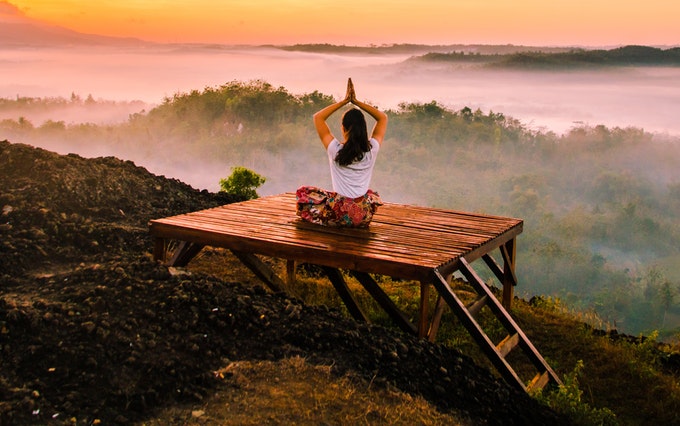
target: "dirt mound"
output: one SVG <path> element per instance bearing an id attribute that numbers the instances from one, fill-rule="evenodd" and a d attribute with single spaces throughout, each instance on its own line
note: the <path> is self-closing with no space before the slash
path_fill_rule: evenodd
<path id="1" fill-rule="evenodd" d="M 349 373 L 382 386 L 387 384 L 423 397 L 444 412 L 457 411 L 481 424 L 532 424 L 561 423 L 555 414 L 523 393 L 515 391 L 454 350 L 426 342 L 377 326 L 358 324 L 333 309 L 307 306 L 288 296 L 200 274 L 176 274 L 151 259 L 147 220 L 237 201 L 231 196 L 196 190 L 176 180 L 153 175 L 139 166 L 113 158 L 85 159 L 75 155 L 62 156 L 39 149 L 0 141 L 0 382 L 0 424 L 72 424 L 74 417 L 77 424 L 124 424 L 144 418 L 156 406 L 203 399 L 218 384 L 212 372 L 235 360 L 273 360 L 299 355 L 314 363 L 332 365 L 335 373 Z"/>

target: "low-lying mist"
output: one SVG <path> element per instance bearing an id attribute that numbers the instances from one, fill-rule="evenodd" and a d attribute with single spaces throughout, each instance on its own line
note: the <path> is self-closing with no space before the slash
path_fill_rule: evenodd
<path id="1" fill-rule="evenodd" d="M 372 186 L 388 201 L 520 217 L 526 221 L 519 239 L 517 294 L 528 297 L 539 295 L 559 297 L 571 307 L 596 313 L 602 322 L 596 325 L 635 334 L 659 329 L 663 339 L 669 339 L 680 330 L 680 173 L 680 132 L 659 133 L 651 123 L 676 111 L 669 105 L 678 99 L 676 84 L 665 92 L 658 85 L 678 81 L 678 71 L 666 69 L 625 69 L 618 74 L 590 73 L 591 80 L 578 82 L 583 73 L 539 74 L 532 83 L 524 73 L 459 69 L 399 62 L 393 57 L 352 57 L 297 53 L 305 67 L 296 75 L 286 53 L 269 48 L 270 56 L 259 64 L 269 66 L 239 82 L 229 72 L 215 85 L 205 83 L 159 95 L 164 99 L 153 101 L 151 92 L 158 89 L 151 73 L 163 63 L 170 68 L 166 75 L 180 74 L 178 62 L 170 67 L 169 60 L 185 57 L 184 73 L 200 65 L 193 52 L 160 52 L 159 63 L 150 66 L 147 86 L 138 105 L 122 93 L 112 105 L 124 108 L 134 106 L 120 122 L 76 119 L 73 111 L 107 109 L 113 103 L 77 95 L 77 86 L 61 99 L 6 99 L 0 109 L 20 116 L 0 118 L 0 139 L 86 156 L 113 156 L 132 161 L 157 174 L 179 179 L 201 189 L 219 190 L 219 179 L 229 175 L 233 166 L 244 166 L 268 178 L 258 192 L 260 196 L 291 191 L 304 184 L 330 187 L 327 159 L 311 123 L 311 114 L 343 94 L 345 78 L 351 73 L 359 95 L 389 110 L 390 122 L 384 146 L 380 153 Z M 550 128 L 510 112 L 533 110 L 545 122 L 563 122 L 564 129 Z M 293 89 L 278 81 L 250 82 L 252 78 L 288 71 Z M 49 109 L 52 119 L 31 121 L 30 114 Z M 247 49 L 231 55 L 243 61 L 253 52 Z M 212 54 L 215 68 L 225 54 L 219 49 Z M 624 120 L 620 126 L 605 123 L 608 115 Z M 639 116 L 624 119 L 617 110 Z M 336 134 L 340 134 L 339 123 L 331 120 Z M 318 74 L 313 65 L 330 72 Z M 113 75 L 91 76 L 91 81 Z M 504 77 L 503 84 L 490 76 Z"/>
<path id="2" fill-rule="evenodd" d="M 233 80 L 247 81 L 260 79 L 295 93 L 318 91 L 339 96 L 344 95 L 344 83 L 348 77 L 354 78 L 360 96 L 385 108 L 396 108 L 400 102 L 429 102 L 433 100 L 453 109 L 470 108 L 497 111 L 511 116 L 534 128 L 562 133 L 579 124 L 641 127 L 648 131 L 680 135 L 680 122 L 677 117 L 680 94 L 680 67 L 619 67 L 596 70 L 548 71 L 490 70 L 468 65 L 409 61 L 410 53 L 389 54 L 369 53 L 341 54 L 286 51 L 270 47 L 237 47 L 182 45 L 147 45 L 141 48 L 91 47 L 3 49 L 0 70 L 0 97 L 69 97 L 74 93 L 84 98 L 91 94 L 97 100 L 128 101 L 139 100 L 149 104 L 159 104 L 176 93 L 217 86 Z M 69 121 L 55 116 L 53 120 Z"/>

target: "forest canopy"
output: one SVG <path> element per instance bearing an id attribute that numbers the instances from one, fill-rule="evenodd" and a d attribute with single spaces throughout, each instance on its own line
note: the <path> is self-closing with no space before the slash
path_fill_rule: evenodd
<path id="1" fill-rule="evenodd" d="M 635 334 L 659 330 L 662 339 L 670 339 L 680 333 L 680 178 L 676 169 L 680 161 L 680 141 L 677 137 L 648 133 L 644 129 L 578 125 L 562 135 L 530 128 L 503 113 L 463 107 L 454 111 L 434 101 L 423 103 L 403 103 L 388 112 L 390 125 L 374 174 L 373 186 L 385 200 L 524 218 L 524 231 L 518 238 L 517 295 L 528 297 L 539 295 L 559 298 L 569 307 L 587 314 L 597 325 Z M 148 112 L 133 113 L 125 123 L 112 125 L 74 124 L 51 120 L 37 125 L 23 117 L 0 120 L 0 138 L 88 156 L 114 155 L 161 173 L 188 180 L 208 173 L 216 188 L 220 178 L 227 176 L 232 167 L 247 167 L 267 179 L 259 195 L 292 191 L 301 184 L 330 185 L 325 155 L 311 124 L 312 113 L 333 102 L 333 97 L 319 92 L 296 94 L 262 81 L 233 81 L 223 85 L 173 95 Z M 54 104 L 55 99 L 22 99 L 0 101 L 3 106 Z M 75 97 L 63 103 L 98 102 Z M 331 124 L 338 135 L 340 123 Z"/>
<path id="2" fill-rule="evenodd" d="M 478 63 L 497 68 L 543 69 L 612 67 L 629 66 L 680 66 L 680 48 L 663 49 L 654 47 L 630 45 L 607 50 L 603 49 L 585 49 L 581 48 L 558 52 L 547 52 L 543 50 L 531 50 L 500 54 L 484 54 L 477 52 L 454 51 L 450 52 L 432 52 L 414 58 L 414 60 L 438 62 L 457 62 Z"/>

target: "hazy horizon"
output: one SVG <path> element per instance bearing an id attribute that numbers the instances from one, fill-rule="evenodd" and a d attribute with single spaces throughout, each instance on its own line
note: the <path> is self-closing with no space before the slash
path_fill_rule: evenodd
<path id="1" fill-rule="evenodd" d="M 12 99 L 18 97 L 70 97 L 73 93 L 85 99 L 90 94 L 96 99 L 124 102 L 141 101 L 149 108 L 176 94 L 218 86 L 233 81 L 263 80 L 277 87 L 284 87 L 293 95 L 317 91 L 339 97 L 343 96 L 346 79 L 352 76 L 359 96 L 385 109 L 396 109 L 401 102 L 437 102 L 454 110 L 468 107 L 512 116 L 531 128 L 562 133 L 577 125 L 605 125 L 609 127 L 639 127 L 651 132 L 680 135 L 680 121 L 677 116 L 680 99 L 680 68 L 662 67 L 630 67 L 588 71 L 528 71 L 488 70 L 448 64 L 418 63 L 406 61 L 410 55 L 347 55 L 295 52 L 272 48 L 219 47 L 160 45 L 146 48 L 95 47 L 0 49 L 0 97 Z M 105 123 L 106 119 L 81 112 L 81 116 L 49 117 L 69 123 L 88 122 Z M 126 120 L 127 114 L 119 114 L 115 120 Z M 0 118 L 13 118 L 4 114 Z"/>

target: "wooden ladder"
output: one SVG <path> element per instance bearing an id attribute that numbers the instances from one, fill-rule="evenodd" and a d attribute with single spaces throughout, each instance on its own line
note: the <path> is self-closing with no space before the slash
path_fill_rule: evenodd
<path id="1" fill-rule="evenodd" d="M 550 383 L 560 385 L 561 381 L 499 301 L 465 259 L 461 258 L 459 269 L 478 294 L 478 298 L 466 306 L 455 293 L 446 278 L 436 269 L 433 283 L 439 294 L 450 307 L 507 383 L 520 389 L 529 392 L 536 389 L 542 389 Z M 521 348 L 539 373 L 527 384 L 523 382 L 507 360 L 507 356 L 517 345 Z M 487 306 L 504 327 L 509 334 L 497 344 L 493 343 L 476 319 L 477 315 L 484 306 Z"/>

